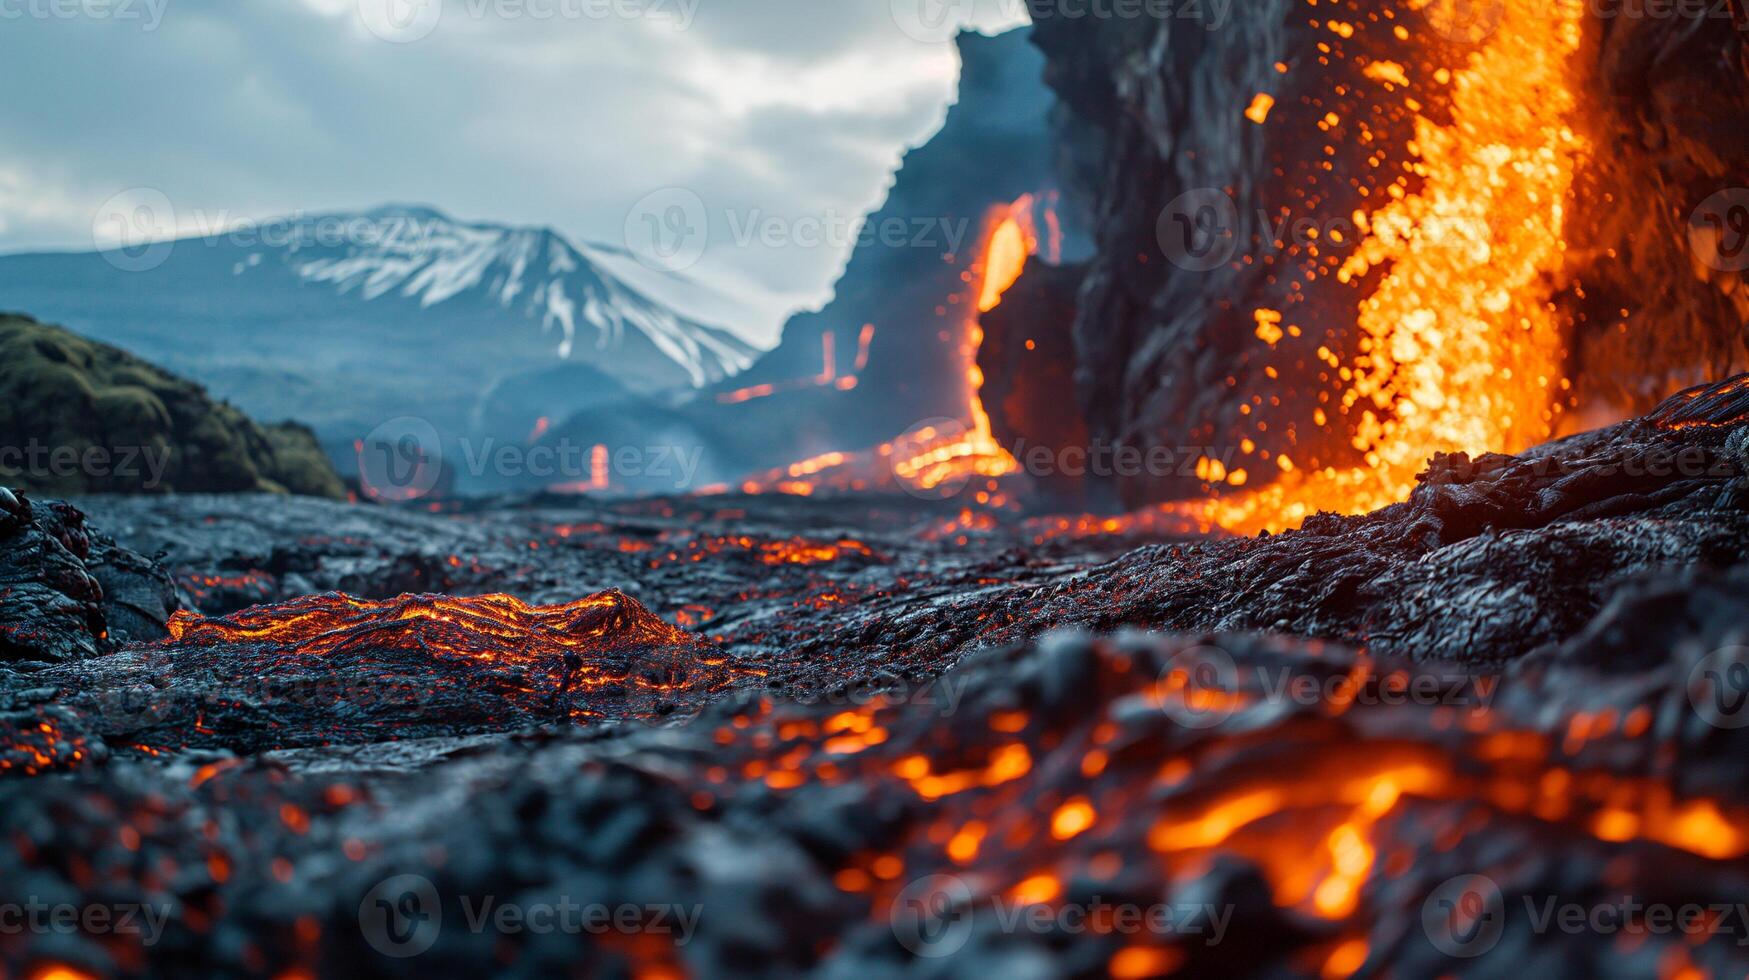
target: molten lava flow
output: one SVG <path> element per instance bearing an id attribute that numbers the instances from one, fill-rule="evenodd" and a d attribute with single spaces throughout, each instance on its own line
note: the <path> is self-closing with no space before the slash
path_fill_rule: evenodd
<path id="1" fill-rule="evenodd" d="M 916 445 L 906 446 L 909 455 L 893 460 L 893 472 L 908 485 L 927 491 L 952 480 L 981 476 L 995 478 L 1018 470 L 1018 463 L 994 438 L 991 423 L 980 397 L 985 378 L 976 358 L 985 336 L 979 317 L 997 307 L 1006 291 L 1019 279 L 1030 256 L 1039 250 L 1039 241 L 1031 219 L 1034 201 L 1031 195 L 1025 195 L 1011 204 L 993 209 L 989 217 L 981 256 L 964 277 L 973 287 L 974 305 L 968 313 L 959 350 L 967 380 L 966 397 L 971 428 L 966 432 L 914 433 Z"/>
<path id="2" fill-rule="evenodd" d="M 1029 257 L 1037 249 L 1037 244 L 1023 228 L 1019 217 L 1021 204 L 1017 203 L 989 236 L 983 262 L 983 280 L 980 287 L 977 309 L 981 313 L 989 312 L 999 305 L 1003 295 L 1021 275 Z"/>
<path id="3" fill-rule="evenodd" d="M 949 422 L 923 426 L 902 438 L 863 452 L 828 452 L 742 482 L 739 489 L 750 494 L 772 490 L 806 496 L 822 485 L 843 490 L 868 490 L 888 484 L 894 475 L 908 488 L 926 491 L 980 477 L 991 480 L 1017 471 L 1018 463 L 997 442 L 980 394 L 985 379 L 976 359 L 985 336 L 978 316 L 995 308 L 1023 272 L 1030 257 L 1044 249 L 1050 257 L 1059 253 L 1061 234 L 1049 205 L 1042 207 L 1047 232 L 1042 242 L 1033 215 L 1040 208 L 1032 195 L 1024 195 L 1012 203 L 993 207 L 986 218 L 981 252 L 960 277 L 966 284 L 965 315 L 957 351 L 963 370 L 966 423 Z M 865 364 L 872 327 L 865 327 L 857 360 L 858 371 Z M 993 483 L 980 493 L 980 503 L 997 499 Z M 854 375 L 834 381 L 839 388 L 854 387 Z"/>
<path id="4" fill-rule="evenodd" d="M 590 460 L 590 479 L 554 484 L 547 486 L 548 492 L 559 494 L 581 494 L 604 491 L 611 488 L 611 475 L 610 456 L 608 446 L 604 444 L 596 444 L 591 447 Z"/>
<path id="5" fill-rule="evenodd" d="M 762 539 L 744 535 L 727 537 L 710 535 L 688 536 L 683 547 L 667 553 L 665 560 L 701 562 L 732 553 L 747 553 L 766 565 L 813 565 L 833 562 L 852 557 L 871 557 L 875 554 L 868 545 L 854 539 L 840 538 L 832 541 L 814 540 L 798 537 L 783 539 Z"/>
<path id="6" fill-rule="evenodd" d="M 1337 274 L 1341 283 L 1355 284 L 1371 270 L 1387 270 L 1359 305 L 1359 351 L 1345 363 L 1326 347 L 1317 354 L 1346 385 L 1337 406 L 1366 465 L 1346 469 L 1280 455 L 1271 460 L 1280 473 L 1271 486 L 1192 507 L 1212 523 L 1241 532 L 1295 527 L 1314 512 L 1362 513 L 1406 498 L 1426 460 L 1438 452 L 1513 452 L 1550 436 L 1562 393 L 1563 325 L 1548 303 L 1563 262 L 1565 211 L 1574 173 L 1586 146 L 1567 124 L 1576 104 L 1573 59 L 1581 40 L 1582 5 L 1574 0 L 1503 0 L 1503 18 L 1490 40 L 1457 70 L 1432 70 L 1421 83 L 1450 86 L 1450 122 L 1435 123 L 1410 95 L 1406 104 L 1415 111 L 1415 137 L 1404 173 L 1385 189 L 1390 200 L 1354 218 L 1364 236 Z M 1381 62 L 1366 66 L 1369 79 L 1409 89 L 1402 66 Z M 1259 336 L 1280 339 L 1280 313 L 1258 310 Z M 1313 418 L 1321 428 L 1331 421 L 1320 407 Z"/>
<path id="7" fill-rule="evenodd" d="M 439 595 L 406 595 L 391 600 L 371 601 L 337 593 L 306 596 L 278 604 L 254 607 L 224 617 L 210 618 L 178 610 L 169 620 L 170 643 L 182 646 L 211 646 L 223 644 L 262 644 L 294 649 L 303 654 L 325 655 L 362 640 L 377 646 L 401 645 L 395 637 L 406 636 L 423 650 L 456 656 L 495 659 L 534 659 L 546 654 L 589 651 L 603 644 L 688 645 L 693 637 L 663 622 L 626 595 L 610 590 L 557 606 L 532 606 L 517 597 L 503 594 L 461 598 Z"/>
<path id="8" fill-rule="evenodd" d="M 238 703 L 283 700 L 282 685 L 303 699 L 294 703 L 322 708 L 333 702 L 353 705 L 344 722 L 355 730 L 390 730 L 416 734 L 432 712 L 497 725 L 512 719 L 561 716 L 576 720 L 644 716 L 761 673 L 737 666 L 707 642 L 660 619 L 628 595 L 610 590 L 560 605 L 534 606 L 514 596 L 405 595 L 389 600 L 368 600 L 337 593 L 313 595 L 211 618 L 180 611 L 172 617 L 164 647 L 182 662 L 220 664 L 240 678 L 259 678 L 259 684 L 239 691 Z M 809 561 L 817 556 L 777 551 L 772 561 Z M 340 673 L 354 679 L 337 689 L 326 680 Z M 216 712 L 232 699 L 219 698 L 208 705 Z M 196 728 L 195 737 L 222 734 Z"/>

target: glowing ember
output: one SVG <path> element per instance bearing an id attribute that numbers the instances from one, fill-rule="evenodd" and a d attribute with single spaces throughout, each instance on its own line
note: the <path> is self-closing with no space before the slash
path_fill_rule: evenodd
<path id="1" fill-rule="evenodd" d="M 1749 850 L 1749 810 L 1689 794 L 1661 779 L 1586 768 L 1573 754 L 1579 747 L 1542 731 L 1494 727 L 1500 717 L 1483 705 L 1427 728 L 1370 699 L 1352 699 L 1376 666 L 1362 659 L 1352 668 L 1343 694 L 1283 718 L 1280 703 L 1157 677 L 1132 654 L 1091 653 L 1102 677 L 1156 705 L 1191 704 L 1232 714 L 1217 738 L 1199 737 L 1166 755 L 1138 750 L 1133 712 L 1041 724 L 1032 713 L 1004 708 L 961 721 L 952 766 L 936 760 L 944 740 L 941 730 L 908 728 L 891 705 L 839 712 L 821 723 L 769 702 L 717 730 L 714 741 L 745 760 L 744 773 L 779 791 L 851 781 L 896 782 L 920 798 L 930 815 L 897 851 L 854 855 L 833 877 L 840 890 L 866 897 L 877 916 L 893 908 L 897 890 L 944 858 L 975 891 L 1022 904 L 1051 905 L 1062 900 L 1070 879 L 1108 880 L 1139 860 L 1123 846 L 1144 846 L 1172 878 L 1203 875 L 1217 855 L 1238 856 L 1261 871 L 1277 906 L 1334 924 L 1365 924 L 1384 880 L 1398 878 L 1405 854 L 1453 847 L 1464 820 L 1439 835 L 1429 834 L 1427 814 L 1461 806 L 1492 813 L 1500 825 L 1609 844 L 1636 841 L 1717 862 L 1739 861 Z M 1347 976 L 1365 960 L 1365 946 L 1349 938 L 1320 953 L 1325 974 Z M 1173 957 L 1139 946 L 1117 955 L 1134 976 Z M 1570 726 L 1609 738 L 1616 722 L 1575 715 Z M 1619 734 L 1631 738 L 1635 726 L 1622 720 Z M 1146 798 L 1147 807 L 1119 803 Z"/>

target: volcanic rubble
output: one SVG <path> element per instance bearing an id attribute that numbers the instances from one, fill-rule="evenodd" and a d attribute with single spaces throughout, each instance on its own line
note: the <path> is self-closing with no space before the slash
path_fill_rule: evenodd
<path id="1" fill-rule="evenodd" d="M 742 496 L 630 501 L 530 498 L 421 511 L 266 497 L 95 498 L 64 504 L 0 494 L 0 902 L 141 907 L 164 915 L 155 929 L 0 930 L 0 976 L 207 974 L 579 975 L 1084 976 L 1436 973 L 1676 976 L 1744 971 L 1747 924 L 1725 910 L 1749 893 L 1748 689 L 1749 376 L 1680 394 L 1646 417 L 1511 456 L 1435 458 L 1411 500 L 1359 518 L 1317 517 L 1299 531 L 1253 539 L 1074 532 L 1083 525 L 968 513 L 909 498 Z M 1605 935 L 1537 924 L 1548 901 L 1612 907 L 1632 901 L 1710 908 L 1685 930 L 1643 916 Z M 487 897 L 498 907 L 572 902 L 624 915 L 609 929 L 476 920 Z"/>

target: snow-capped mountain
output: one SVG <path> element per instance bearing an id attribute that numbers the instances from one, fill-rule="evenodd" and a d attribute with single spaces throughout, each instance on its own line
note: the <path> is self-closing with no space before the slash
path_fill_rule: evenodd
<path id="1" fill-rule="evenodd" d="M 745 369 L 754 354 L 750 347 L 724 331 L 690 320 L 630 287 L 607 270 L 603 246 L 575 246 L 553 230 L 461 223 L 427 208 L 388 207 L 359 216 L 331 215 L 303 219 L 290 227 L 289 243 L 279 252 L 283 266 L 308 283 L 331 284 L 341 295 L 354 295 L 367 302 L 387 296 L 415 300 L 422 309 L 469 299 L 512 312 L 555 336 L 555 354 L 563 360 L 572 357 L 580 340 L 600 352 L 618 352 L 630 344 L 649 343 L 681 369 L 692 386 L 701 386 Z M 243 277 L 263 267 L 254 251 L 232 271 Z M 348 240 L 344 248 L 322 247 L 335 228 Z"/>
<path id="2" fill-rule="evenodd" d="M 643 269 L 634 287 L 622 271 L 636 263 L 623 251 L 573 243 L 552 230 L 459 221 L 430 208 L 393 206 L 362 212 L 297 217 L 159 245 L 153 253 L 63 253 L 0 256 L 0 308 L 23 311 L 133 352 L 202 383 L 261 419 L 296 418 L 314 426 L 338 455 L 372 426 L 400 415 L 424 417 L 448 435 L 468 436 L 486 392 L 516 385 L 516 379 L 568 362 L 596 368 L 625 392 L 671 400 L 743 370 L 758 352 L 731 333 L 679 311 L 660 294 L 671 285 L 676 296 L 698 296 L 696 283 Z"/>

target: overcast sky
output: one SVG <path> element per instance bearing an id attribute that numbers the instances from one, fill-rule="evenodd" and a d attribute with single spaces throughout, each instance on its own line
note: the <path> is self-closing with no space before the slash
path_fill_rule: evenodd
<path id="1" fill-rule="evenodd" d="M 0 252 L 92 248 L 94 217 L 115 194 L 142 187 L 164 192 L 184 232 L 223 221 L 364 208 L 388 202 L 426 203 L 465 219 L 553 226 L 574 239 L 624 244 L 628 217 L 650 193 L 676 186 L 696 193 L 711 213 L 711 246 L 687 274 L 732 297 L 746 312 L 749 340 L 771 344 L 787 310 L 823 301 L 846 256 L 846 232 L 772 247 L 742 244 L 717 229 L 764 219 L 848 222 L 882 199 L 899 155 L 938 128 L 957 81 L 958 62 L 941 18 L 995 32 L 1021 22 L 1020 0 L 930 0 L 0 0 Z"/>

